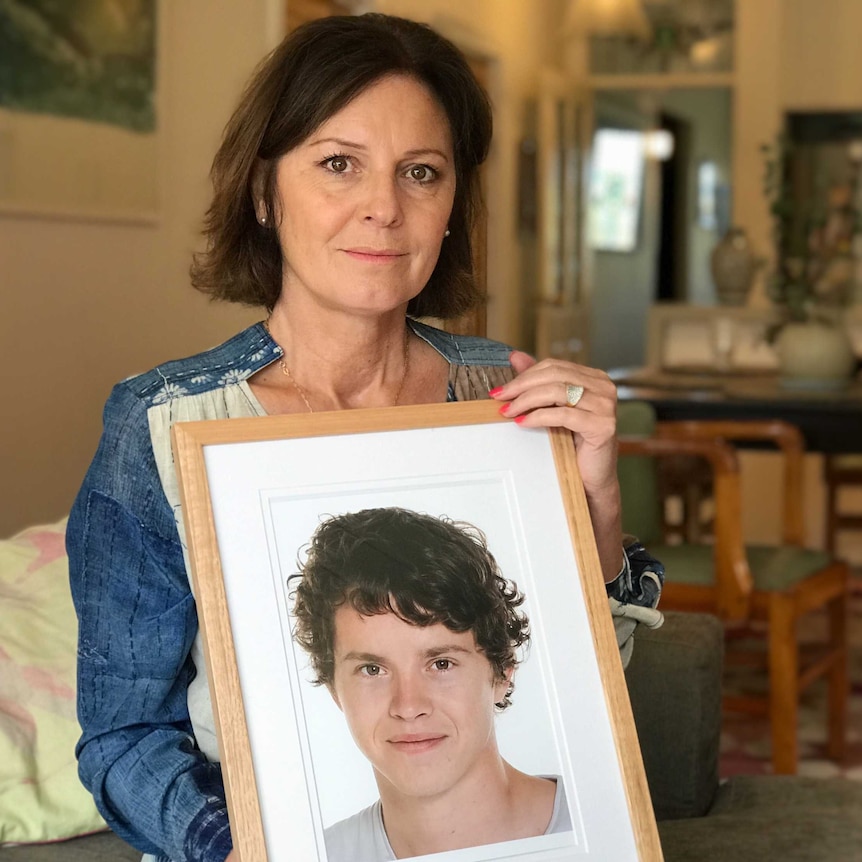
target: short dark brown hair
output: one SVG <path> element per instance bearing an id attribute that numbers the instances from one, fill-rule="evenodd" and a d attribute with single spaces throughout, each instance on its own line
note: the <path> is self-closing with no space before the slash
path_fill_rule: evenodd
<path id="1" fill-rule="evenodd" d="M 456 317 L 474 305 L 480 295 L 474 279 L 471 233 L 481 202 L 477 169 L 487 156 L 492 130 L 491 105 L 458 48 L 424 24 L 372 12 L 360 16 L 336 16 L 313 21 L 298 28 L 259 65 L 226 129 L 212 167 L 213 199 L 206 218 L 207 251 L 196 256 L 191 269 L 192 285 L 212 297 L 272 309 L 282 289 L 282 256 L 275 224 L 275 166 L 280 157 L 307 139 L 317 128 L 375 82 L 389 75 L 408 75 L 429 89 L 448 117 L 454 150 L 456 189 L 447 238 L 428 283 L 407 307 L 411 316 Z M 262 188 L 268 226 L 258 225 L 254 197 L 255 182 Z"/>
<path id="2" fill-rule="evenodd" d="M 530 642 L 529 619 L 519 609 L 524 599 L 515 583 L 503 577 L 481 531 L 471 525 L 395 507 L 366 510 L 328 518 L 315 530 L 299 574 L 292 577 L 295 622 L 293 637 L 309 654 L 317 683 L 330 685 L 334 679 L 335 614 L 345 604 L 365 616 L 392 612 L 406 622 L 420 627 L 441 623 L 454 632 L 473 632 L 477 646 L 489 660 L 496 680 L 505 679 L 507 672 L 518 664 L 517 650 Z M 512 685 L 497 708 L 509 706 Z"/>

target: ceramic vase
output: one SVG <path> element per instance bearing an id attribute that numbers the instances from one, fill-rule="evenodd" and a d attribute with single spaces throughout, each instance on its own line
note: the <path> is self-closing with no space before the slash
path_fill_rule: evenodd
<path id="1" fill-rule="evenodd" d="M 783 326 L 776 339 L 775 346 L 779 361 L 782 384 L 791 388 L 840 388 L 848 382 L 855 367 L 856 361 L 848 335 L 843 325 L 811 321 L 789 323 Z"/>
<path id="2" fill-rule="evenodd" d="M 745 229 L 732 226 L 712 251 L 710 261 L 711 271 L 718 301 L 721 305 L 740 306 L 745 304 L 760 262 L 759 258 L 753 253 Z"/>

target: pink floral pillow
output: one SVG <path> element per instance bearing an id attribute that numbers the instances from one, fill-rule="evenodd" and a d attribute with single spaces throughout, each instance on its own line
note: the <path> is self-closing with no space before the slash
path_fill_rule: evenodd
<path id="1" fill-rule="evenodd" d="M 78 779 L 74 748 L 79 735 L 75 704 L 77 623 L 71 599 L 64 541 L 65 519 L 56 524 L 31 528 L 0 543 L 0 844 L 51 841 L 106 828 L 90 796 Z"/>

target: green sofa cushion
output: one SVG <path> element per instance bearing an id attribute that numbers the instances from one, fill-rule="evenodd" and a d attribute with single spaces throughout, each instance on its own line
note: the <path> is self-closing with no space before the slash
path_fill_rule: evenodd
<path id="1" fill-rule="evenodd" d="M 840 778 L 827 779 L 784 776 L 737 776 L 722 784 L 708 817 L 691 820 L 677 820 L 658 823 L 665 862 L 743 862 L 750 859 L 759 862 L 842 862 L 862 859 L 862 783 Z"/>
<path id="2" fill-rule="evenodd" d="M 777 591 L 786 589 L 827 565 L 831 558 L 824 552 L 786 546 L 771 547 L 763 546 L 747 546 L 746 551 L 756 590 Z M 706 545 L 660 545 L 652 544 L 649 551 L 665 565 L 666 581 L 694 585 L 709 585 L 714 583 L 713 547 Z"/>
<path id="3" fill-rule="evenodd" d="M 724 629 L 713 615 L 666 611 L 664 626 L 653 631 L 641 626 L 636 635 L 632 659 L 626 671 L 626 679 L 653 807 L 657 819 L 701 818 L 712 805 L 718 782 L 718 763 L 721 709 L 721 684 Z"/>

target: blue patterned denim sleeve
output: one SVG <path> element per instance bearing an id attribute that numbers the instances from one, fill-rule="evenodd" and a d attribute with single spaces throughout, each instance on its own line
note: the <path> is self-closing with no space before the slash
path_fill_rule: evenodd
<path id="1" fill-rule="evenodd" d="M 665 574 L 663 565 L 649 553 L 641 543 L 633 537 L 627 535 L 624 539 L 624 565 L 617 578 L 606 584 L 607 594 L 621 603 L 653 608 L 658 605 Z"/>
<path id="2" fill-rule="evenodd" d="M 92 793 L 100 811 L 115 833 L 142 851 L 173 862 L 223 862 L 231 845 L 220 765 L 208 761 L 195 744 L 188 712 L 187 688 L 196 671 L 188 655 L 198 626 L 175 523 L 152 459 L 145 405 L 121 384 L 115 389 L 105 409 L 104 430 L 99 448 L 72 510 L 67 535 L 72 593 L 79 619 L 78 672 L 78 712 L 82 733 L 77 749 L 81 781 Z"/>

